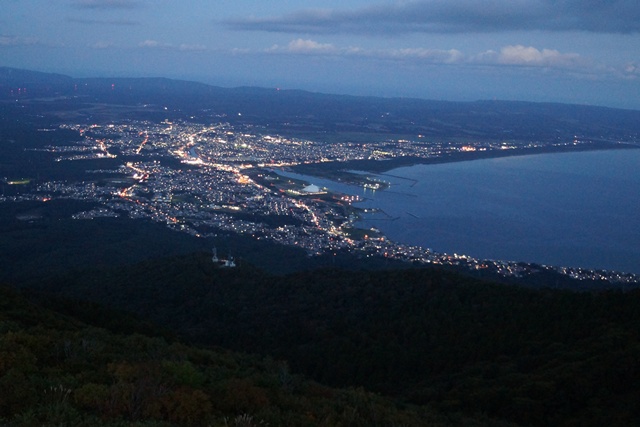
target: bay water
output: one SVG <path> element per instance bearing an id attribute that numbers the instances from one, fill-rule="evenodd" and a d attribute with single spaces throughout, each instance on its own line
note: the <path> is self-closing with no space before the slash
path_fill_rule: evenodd
<path id="1" fill-rule="evenodd" d="M 363 208 L 376 208 L 378 212 L 364 215 L 358 225 L 363 228 L 375 227 L 396 242 L 422 246 L 438 252 L 464 254 L 475 258 L 532 262 L 550 265 L 612 270 L 640 274 L 640 149 L 545 154 L 507 157 L 441 164 L 419 165 L 395 169 L 374 177 L 390 184 L 386 190 L 377 191 L 301 175 L 292 175 L 332 190 L 362 196 L 365 200 L 355 206 Z"/>

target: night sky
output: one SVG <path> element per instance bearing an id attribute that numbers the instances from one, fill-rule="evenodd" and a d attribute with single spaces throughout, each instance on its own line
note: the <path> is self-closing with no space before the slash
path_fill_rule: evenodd
<path id="1" fill-rule="evenodd" d="M 76 77 L 132 77 L 157 76 L 194 80 L 227 87 L 240 86 L 282 87 L 331 93 L 413 97 L 448 100 L 496 99 L 563 102 L 640 109 L 640 0 L 429 0 L 417 1 L 353 0 L 258 0 L 0 0 L 0 65 L 66 74 Z"/>

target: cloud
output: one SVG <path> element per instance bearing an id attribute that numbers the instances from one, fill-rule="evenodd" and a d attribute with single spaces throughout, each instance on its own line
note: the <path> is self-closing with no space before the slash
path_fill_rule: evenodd
<path id="1" fill-rule="evenodd" d="M 133 9 L 142 6 L 143 3 L 139 0 L 73 0 L 72 3 L 73 6 L 80 9 Z"/>
<path id="2" fill-rule="evenodd" d="M 144 48 L 167 48 L 172 47 L 172 45 L 164 43 L 162 43 L 156 40 L 152 40 L 148 39 L 139 43 L 138 46 Z"/>
<path id="3" fill-rule="evenodd" d="M 157 49 L 161 49 L 176 50 L 186 52 L 204 51 L 208 49 L 206 46 L 198 44 L 184 44 L 175 45 L 173 44 L 160 42 L 156 40 L 149 39 L 143 41 L 138 44 L 138 47 L 142 48 Z"/>
<path id="4" fill-rule="evenodd" d="M 139 22 L 128 20 L 104 20 L 94 19 L 72 18 L 67 18 L 68 22 L 86 25 L 103 25 L 126 26 L 130 26 L 139 25 Z"/>
<path id="5" fill-rule="evenodd" d="M 470 62 L 481 64 L 498 65 L 508 65 L 538 67 L 567 68 L 580 68 L 589 66 L 589 61 L 578 54 L 574 53 L 562 53 L 556 50 L 550 49 L 544 49 L 540 50 L 534 47 L 518 45 L 510 45 L 504 47 L 498 52 L 490 50 L 479 54 L 471 58 Z"/>
<path id="6" fill-rule="evenodd" d="M 420 64 L 465 65 L 470 66 L 503 66 L 541 68 L 549 68 L 590 72 L 603 68 L 576 53 L 565 53 L 552 49 L 539 49 L 531 46 L 515 45 L 505 46 L 498 50 L 490 50 L 476 54 L 468 55 L 456 49 L 407 48 L 385 49 L 366 49 L 358 47 L 338 47 L 332 44 L 318 42 L 313 40 L 300 38 L 291 41 L 285 46 L 276 45 L 264 50 L 264 53 L 273 54 L 335 56 L 350 58 L 364 58 L 382 60 L 389 60 Z M 627 66 L 630 70 L 632 65 Z"/>
<path id="7" fill-rule="evenodd" d="M 265 50 L 266 53 L 285 54 L 297 54 L 327 56 L 358 57 L 363 57 L 376 59 L 395 60 L 418 60 L 423 62 L 438 63 L 451 63 L 462 62 L 465 56 L 459 51 L 454 49 L 446 50 L 419 48 L 385 49 L 365 49 L 357 47 L 337 47 L 332 44 L 324 43 L 320 43 L 313 40 L 300 38 L 291 41 L 285 46 L 275 45 Z"/>
<path id="8" fill-rule="evenodd" d="M 28 46 L 38 45 L 40 42 L 37 38 L 23 37 L 4 35 L 0 35 L 0 47 Z"/>
<path id="9" fill-rule="evenodd" d="M 633 79 L 640 78 L 640 64 L 631 62 L 628 62 L 630 63 L 625 64 L 622 69 L 622 73 L 621 73 L 623 77 L 629 79 Z"/>
<path id="10" fill-rule="evenodd" d="M 340 50 L 335 47 L 331 44 L 326 44 L 320 43 L 310 40 L 297 39 L 291 41 L 287 46 L 283 47 L 275 45 L 268 49 L 267 52 L 280 53 L 307 54 L 340 54 Z"/>
<path id="11" fill-rule="evenodd" d="M 308 9 L 277 17 L 251 17 L 226 21 L 227 26 L 235 30 L 317 34 L 340 33 L 357 33 L 377 35 L 407 33 L 448 33 L 493 32 L 525 30 L 584 31 L 602 33 L 640 33 L 640 3 L 636 0 L 485 0 L 414 0 L 375 5 L 353 10 Z"/>
<path id="12" fill-rule="evenodd" d="M 112 42 L 98 41 L 87 46 L 93 49 L 99 49 L 97 50 L 107 49 L 111 48 L 115 46 Z"/>
<path id="13" fill-rule="evenodd" d="M 390 50 L 374 51 L 374 55 L 377 51 L 377 56 L 382 58 L 399 59 L 412 59 L 426 61 L 432 63 L 450 64 L 461 63 L 465 61 L 465 55 L 458 50 L 454 49 L 447 50 L 419 48 L 404 48 L 400 49 L 394 49 Z"/>
<path id="14" fill-rule="evenodd" d="M 208 49 L 205 45 L 195 44 L 179 44 L 181 45 L 177 46 L 178 50 L 183 51 L 204 51 Z"/>
<path id="15" fill-rule="evenodd" d="M 39 38 L 33 37 L 26 37 L 7 35 L 0 35 L 0 47 L 25 47 L 29 46 L 34 47 L 60 48 L 65 46 L 63 43 L 51 41 L 52 40 L 43 40 Z"/>

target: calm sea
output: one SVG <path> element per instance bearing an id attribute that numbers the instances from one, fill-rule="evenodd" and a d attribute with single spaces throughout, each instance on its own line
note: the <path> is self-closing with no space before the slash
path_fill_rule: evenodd
<path id="1" fill-rule="evenodd" d="M 478 258 L 534 262 L 551 265 L 604 269 L 640 273 L 640 150 L 620 150 L 533 155 L 433 165 L 420 165 L 396 169 L 376 177 L 392 184 L 387 190 L 376 192 L 307 176 L 309 182 L 335 190 L 363 196 L 367 199 L 358 207 L 377 208 L 382 212 L 365 216 L 360 227 L 376 227 L 394 241 L 423 246 L 438 252 L 465 254 Z"/>

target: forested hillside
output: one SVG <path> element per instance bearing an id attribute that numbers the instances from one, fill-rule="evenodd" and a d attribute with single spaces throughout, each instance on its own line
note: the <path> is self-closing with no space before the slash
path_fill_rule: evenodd
<path id="1" fill-rule="evenodd" d="M 493 423 L 485 417 L 473 419 L 453 414 L 444 415 L 431 408 L 402 405 L 360 389 L 334 389 L 312 382 L 292 373 L 285 362 L 249 356 L 222 350 L 206 350 L 186 345 L 151 331 L 150 327 L 129 316 L 90 305 L 47 300 L 57 310 L 51 310 L 29 301 L 13 290 L 0 287 L 0 426 L 154 426 L 343 426 L 401 425 L 406 426 L 485 426 Z M 77 319 L 77 315 L 100 320 L 113 330 L 88 325 Z"/>
<path id="2" fill-rule="evenodd" d="M 86 270 L 40 280 L 25 286 L 78 299 L 88 299 L 134 313 L 194 343 L 217 346 L 286 360 L 293 371 L 330 385 L 361 387 L 417 405 L 427 405 L 439 412 L 520 425 L 632 425 L 640 422 L 640 397 L 636 386 L 640 378 L 640 292 L 580 293 L 547 289 L 534 290 L 488 283 L 436 269 L 369 271 L 318 270 L 274 277 L 246 265 L 237 269 L 217 269 L 205 253 L 168 258 L 116 269 Z"/>

